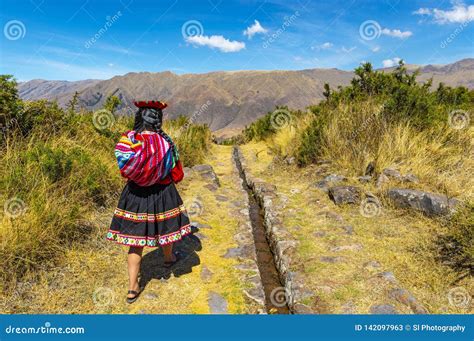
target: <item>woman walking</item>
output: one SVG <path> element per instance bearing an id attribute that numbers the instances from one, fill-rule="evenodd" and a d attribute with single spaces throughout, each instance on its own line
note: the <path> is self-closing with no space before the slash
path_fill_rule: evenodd
<path id="1" fill-rule="evenodd" d="M 122 176 L 128 179 L 114 214 L 110 228 L 107 234 L 107 239 L 129 246 L 128 258 L 129 290 L 127 296 L 127 303 L 135 302 L 141 291 L 138 281 L 141 260 L 144 247 L 162 247 L 164 255 L 164 267 L 170 267 L 178 261 L 180 255 L 173 251 L 173 243 L 178 241 L 191 232 L 191 226 L 182 200 L 174 184 L 183 179 L 184 174 L 177 149 L 170 137 L 162 129 L 163 109 L 168 105 L 157 100 L 147 102 L 134 102 L 138 109 L 133 130 L 124 133 L 115 148 L 115 153 L 120 171 Z"/>

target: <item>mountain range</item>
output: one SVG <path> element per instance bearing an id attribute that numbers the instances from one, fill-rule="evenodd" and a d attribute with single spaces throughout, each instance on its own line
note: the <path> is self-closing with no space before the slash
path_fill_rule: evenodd
<path id="1" fill-rule="evenodd" d="M 65 106 L 75 92 L 79 92 L 79 106 L 91 110 L 101 109 L 108 95 L 117 95 L 122 102 L 118 113 L 130 114 L 134 112 L 133 100 L 161 100 L 167 102 L 170 106 L 165 110 L 171 119 L 180 115 L 192 116 L 194 122 L 207 123 L 216 135 L 227 135 L 239 130 L 267 112 L 274 110 L 276 105 L 285 105 L 294 109 L 302 109 L 311 104 L 315 104 L 323 98 L 323 87 L 326 82 L 333 88 L 349 84 L 354 75 L 353 72 L 334 69 L 308 69 L 293 71 L 223 71 L 200 74 L 186 74 L 178 75 L 169 71 L 154 73 L 147 72 L 129 73 L 106 80 L 61 81 L 37 79 L 20 83 L 18 87 L 20 96 L 27 100 L 40 99 L 57 100 L 61 106 Z M 410 71 L 419 70 L 419 82 L 433 77 L 433 87 L 442 82 L 450 86 L 463 86 L 474 89 L 474 57 L 443 65 L 406 65 Z M 393 68 L 381 69 L 390 73 Z"/>

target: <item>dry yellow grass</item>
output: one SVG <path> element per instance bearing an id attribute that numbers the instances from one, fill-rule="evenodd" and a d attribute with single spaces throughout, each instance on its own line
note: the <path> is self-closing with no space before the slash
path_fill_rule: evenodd
<path id="1" fill-rule="evenodd" d="M 340 104 L 323 130 L 323 140 L 320 147 L 321 159 L 331 161 L 334 167 L 349 175 L 363 175 L 367 166 L 371 162 L 375 162 L 376 171 L 380 172 L 385 168 L 390 167 L 399 169 L 403 173 L 411 173 L 420 178 L 422 186 L 427 189 L 444 193 L 451 197 L 456 197 L 473 200 L 474 174 L 474 127 L 470 126 L 459 130 L 453 129 L 448 126 L 444 129 L 431 129 L 420 131 L 406 123 L 387 125 L 378 118 L 381 109 L 381 105 L 368 101 L 349 105 Z M 276 134 L 268 139 L 268 145 L 271 150 L 282 156 L 294 155 L 301 141 L 301 134 L 309 124 L 313 115 L 309 114 L 298 118 L 294 117 L 293 125 L 279 130 Z"/>
<path id="2" fill-rule="evenodd" d="M 276 186 L 280 199 L 287 196 L 288 200 L 282 216 L 283 224 L 298 242 L 296 259 L 291 259 L 295 270 L 303 273 L 307 287 L 319 296 L 318 302 L 308 302 L 320 310 L 335 313 L 343 313 L 351 310 L 355 313 L 368 313 L 371 305 L 389 303 L 395 305 L 398 311 L 405 313 L 411 313 L 409 308 L 389 298 L 388 290 L 376 275 L 384 271 L 393 272 L 400 286 L 408 290 L 432 313 L 469 313 L 469 311 L 449 304 L 448 293 L 452 287 L 462 286 L 469 292 L 474 291 L 474 283 L 469 277 L 455 284 L 458 274 L 437 262 L 432 247 L 436 235 L 444 231 L 444 227 L 437 222 L 417 214 L 407 214 L 384 205 L 380 214 L 373 217 L 364 217 L 357 206 L 336 207 L 329 199 L 326 193 L 310 186 L 317 180 L 321 180 L 323 174 L 342 170 L 336 166 L 329 168 L 310 166 L 302 169 L 291 166 L 283 166 L 272 163 L 274 156 L 265 142 L 248 144 L 241 147 L 252 174 Z M 331 251 L 332 246 L 361 245 L 362 249 L 358 251 Z M 321 262 L 321 256 L 337 257 L 342 256 L 345 261 L 334 263 Z M 354 229 L 354 235 L 344 234 L 342 225 L 351 225 Z M 342 217 L 344 221 L 340 223 L 325 215 L 325 211 Z M 381 264 L 379 268 L 367 267 L 366 262 L 375 261 Z M 348 182 L 361 186 L 352 179 Z M 283 202 L 277 200 L 274 204 L 278 205 Z M 374 190 L 369 186 L 364 190 Z M 318 171 L 323 172 L 318 177 Z"/>

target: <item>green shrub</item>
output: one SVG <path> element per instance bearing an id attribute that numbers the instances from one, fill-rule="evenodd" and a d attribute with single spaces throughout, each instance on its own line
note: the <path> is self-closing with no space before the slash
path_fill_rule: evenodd
<path id="1" fill-rule="evenodd" d="M 277 131 L 271 121 L 272 119 L 273 112 L 268 112 L 268 113 L 254 122 L 244 129 L 243 134 L 245 140 L 249 141 L 253 140 L 256 141 L 260 141 L 265 139 L 273 134 Z"/>
<path id="2" fill-rule="evenodd" d="M 459 272 L 461 277 L 471 276 L 474 275 L 474 202 L 470 202 L 465 205 L 445 223 L 449 231 L 444 235 L 440 236 L 438 240 L 439 252 L 439 257 L 441 261 Z"/>
<path id="3" fill-rule="evenodd" d="M 207 156 L 211 145 L 211 132 L 208 126 L 204 124 L 191 124 L 188 118 L 183 116 L 180 116 L 173 120 L 168 120 L 164 122 L 163 130 L 171 136 L 178 149 L 183 166 L 187 167 L 191 167 L 197 164 L 203 163 Z"/>
<path id="4" fill-rule="evenodd" d="M 296 160 L 298 165 L 302 166 L 310 164 L 316 162 L 321 155 L 321 147 L 323 135 L 323 130 L 326 125 L 326 117 L 319 115 L 313 119 L 309 125 L 301 134 L 299 138 L 299 145 L 296 151 Z"/>

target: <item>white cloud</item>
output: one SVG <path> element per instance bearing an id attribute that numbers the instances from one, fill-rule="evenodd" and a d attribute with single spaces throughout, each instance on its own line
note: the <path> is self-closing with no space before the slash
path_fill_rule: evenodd
<path id="1" fill-rule="evenodd" d="M 429 15 L 433 12 L 429 9 L 427 8 L 419 8 L 418 10 L 413 12 L 413 14 L 418 15 Z"/>
<path id="2" fill-rule="evenodd" d="M 429 8 L 421 8 L 412 13 L 416 15 L 421 15 L 428 16 L 432 17 L 435 22 L 439 24 L 456 23 L 466 23 L 474 21 L 474 5 L 466 6 L 463 2 L 459 2 L 455 1 L 457 2 L 452 2 L 453 6 L 450 10 L 443 10 L 436 8 L 431 9 Z"/>
<path id="3" fill-rule="evenodd" d="M 268 29 L 266 29 L 263 27 L 261 25 L 259 21 L 255 20 L 253 25 L 252 25 L 248 27 L 243 32 L 244 35 L 248 37 L 248 39 L 250 39 L 256 34 L 263 34 L 268 32 Z"/>
<path id="4" fill-rule="evenodd" d="M 206 46 L 212 48 L 216 48 L 223 52 L 237 52 L 245 48 L 245 43 L 237 41 L 231 41 L 225 38 L 221 35 L 203 36 L 205 35 L 199 35 L 193 36 L 186 37 L 186 42 L 199 46 Z"/>
<path id="5" fill-rule="evenodd" d="M 374 52 L 378 52 L 380 50 L 380 46 L 376 46 L 371 49 L 373 53 Z"/>
<path id="6" fill-rule="evenodd" d="M 382 65 L 383 63 L 383 67 L 387 67 L 385 68 L 396 66 L 399 62 L 402 59 L 398 57 L 395 57 L 395 58 L 383 60 Z"/>
<path id="7" fill-rule="evenodd" d="M 330 49 L 331 48 L 334 46 L 333 44 L 329 42 L 326 42 L 320 45 L 311 47 L 311 49 L 316 50 Z"/>
<path id="8" fill-rule="evenodd" d="M 413 33 L 410 31 L 402 31 L 398 29 L 392 29 L 385 28 L 381 30 L 381 34 L 385 35 L 402 39 L 405 39 L 411 36 L 412 36 Z"/>

